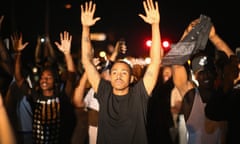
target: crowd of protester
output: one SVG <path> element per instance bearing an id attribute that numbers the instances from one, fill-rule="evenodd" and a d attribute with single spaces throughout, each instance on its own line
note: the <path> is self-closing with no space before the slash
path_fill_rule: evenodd
<path id="1" fill-rule="evenodd" d="M 239 69 L 239 58 L 222 38 L 218 34 L 213 23 L 209 17 L 204 15 L 190 22 L 179 41 L 171 46 L 171 50 L 165 53 L 161 45 L 160 9 L 157 1 L 149 0 L 143 0 L 144 14 L 137 15 L 151 28 L 152 45 L 149 51 L 150 63 L 140 64 L 136 62 L 136 58 L 126 55 L 127 45 L 121 41 L 117 41 L 108 55 L 104 57 L 104 61 L 95 57 L 94 50 L 90 35 L 92 27 L 101 21 L 101 17 L 94 17 L 97 6 L 92 0 L 81 5 L 81 28 L 82 32 L 79 58 L 81 69 L 76 63 L 71 52 L 72 35 L 68 31 L 64 31 L 59 34 L 59 41 L 51 42 L 48 35 L 43 46 L 41 42 L 41 37 L 38 37 L 35 53 L 34 65 L 30 68 L 36 68 L 36 71 L 29 70 L 23 62 L 24 56 L 23 52 L 29 44 L 24 38 L 24 34 L 15 32 L 10 36 L 11 42 L 10 50 L 0 37 L 0 144 L 40 144 L 44 143 L 67 144 L 195 144 L 232 144 L 238 142 L 238 136 L 236 132 L 240 127 L 239 123 L 240 117 L 237 112 L 240 92 L 239 82 L 240 78 Z M 208 43 L 212 44 L 215 50 L 215 54 L 209 54 Z M 0 29 L 4 20 L 4 16 L 0 16 Z M 56 53 L 60 54 L 63 59 L 59 60 Z M 52 42 L 57 49 L 53 49 Z"/>

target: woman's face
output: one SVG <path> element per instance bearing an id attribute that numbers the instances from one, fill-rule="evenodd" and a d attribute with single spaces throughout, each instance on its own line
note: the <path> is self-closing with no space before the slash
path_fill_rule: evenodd
<path id="1" fill-rule="evenodd" d="M 43 71 L 43 72 L 40 78 L 40 86 L 42 90 L 53 90 L 54 86 L 54 78 L 53 74 L 50 70 L 47 70 Z"/>

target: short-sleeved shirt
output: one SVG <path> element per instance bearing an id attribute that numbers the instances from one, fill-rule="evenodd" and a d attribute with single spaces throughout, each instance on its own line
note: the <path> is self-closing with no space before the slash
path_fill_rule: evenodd
<path id="1" fill-rule="evenodd" d="M 144 86 L 142 78 L 135 84 L 131 86 L 127 95 L 121 96 L 117 96 L 113 94 L 113 89 L 111 85 L 107 80 L 101 79 L 98 89 L 98 93 L 94 96 L 98 99 L 100 106 L 99 118 L 98 133 L 97 144 L 147 144 L 146 125 L 146 116 L 148 99 L 149 97 Z"/>
<path id="2" fill-rule="evenodd" d="M 98 101 L 94 96 L 95 92 L 94 94 L 94 89 L 92 88 L 90 88 L 85 97 L 84 100 L 85 103 L 87 108 L 90 108 L 94 110 L 99 111 L 99 105 Z"/>

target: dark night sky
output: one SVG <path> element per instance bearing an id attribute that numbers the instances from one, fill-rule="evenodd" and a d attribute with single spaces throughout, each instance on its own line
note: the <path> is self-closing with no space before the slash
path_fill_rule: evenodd
<path id="1" fill-rule="evenodd" d="M 5 15 L 5 20 L 2 27 L 4 35 L 7 36 L 14 31 L 18 31 L 23 32 L 24 40 L 31 42 L 30 46 L 34 46 L 37 36 L 48 32 L 52 41 L 58 40 L 59 36 L 59 33 L 65 30 L 69 31 L 73 36 L 73 51 L 79 51 L 81 30 L 80 17 L 80 6 L 85 0 L 14 0 L 2 1 L 0 2 L 1 8 L 1 13 Z M 240 45 L 240 29 L 239 14 L 237 4 L 232 0 L 228 1 L 204 0 L 158 0 L 161 14 L 161 31 L 162 39 L 168 39 L 173 42 L 177 42 L 186 27 L 193 19 L 198 18 L 202 14 L 208 15 L 211 18 L 216 30 L 223 39 L 230 45 L 233 50 Z M 100 16 L 102 19 L 92 28 L 92 32 L 103 32 L 114 35 L 115 41 L 122 37 L 126 38 L 128 49 L 128 54 L 135 56 L 144 56 L 149 53 L 144 48 L 144 40 L 150 37 L 150 26 L 144 23 L 142 19 L 138 17 L 138 13 L 144 13 L 142 4 L 142 0 L 95 0 L 97 7 L 96 16 Z M 72 8 L 67 10 L 63 7 L 67 3 L 72 4 Z M 46 3 L 48 3 L 48 13 L 46 4 Z"/>

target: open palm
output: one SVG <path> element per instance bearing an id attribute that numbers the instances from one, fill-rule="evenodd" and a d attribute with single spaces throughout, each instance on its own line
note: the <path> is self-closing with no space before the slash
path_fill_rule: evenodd
<path id="1" fill-rule="evenodd" d="M 146 15 L 145 17 L 143 14 L 139 14 L 140 17 L 147 23 L 152 24 L 157 23 L 157 25 L 160 21 L 160 16 L 159 12 L 158 3 L 156 0 L 155 5 L 154 4 L 152 0 L 146 0 L 148 1 L 144 1 L 143 4 Z"/>
<path id="2" fill-rule="evenodd" d="M 81 5 L 81 21 L 83 26 L 91 26 L 95 24 L 99 19 L 100 21 L 100 17 L 93 18 L 94 16 L 94 14 L 96 10 L 96 6 L 95 2 L 94 5 L 91 0 L 88 4 L 86 1 L 85 5 L 85 9 L 83 5 Z"/>

